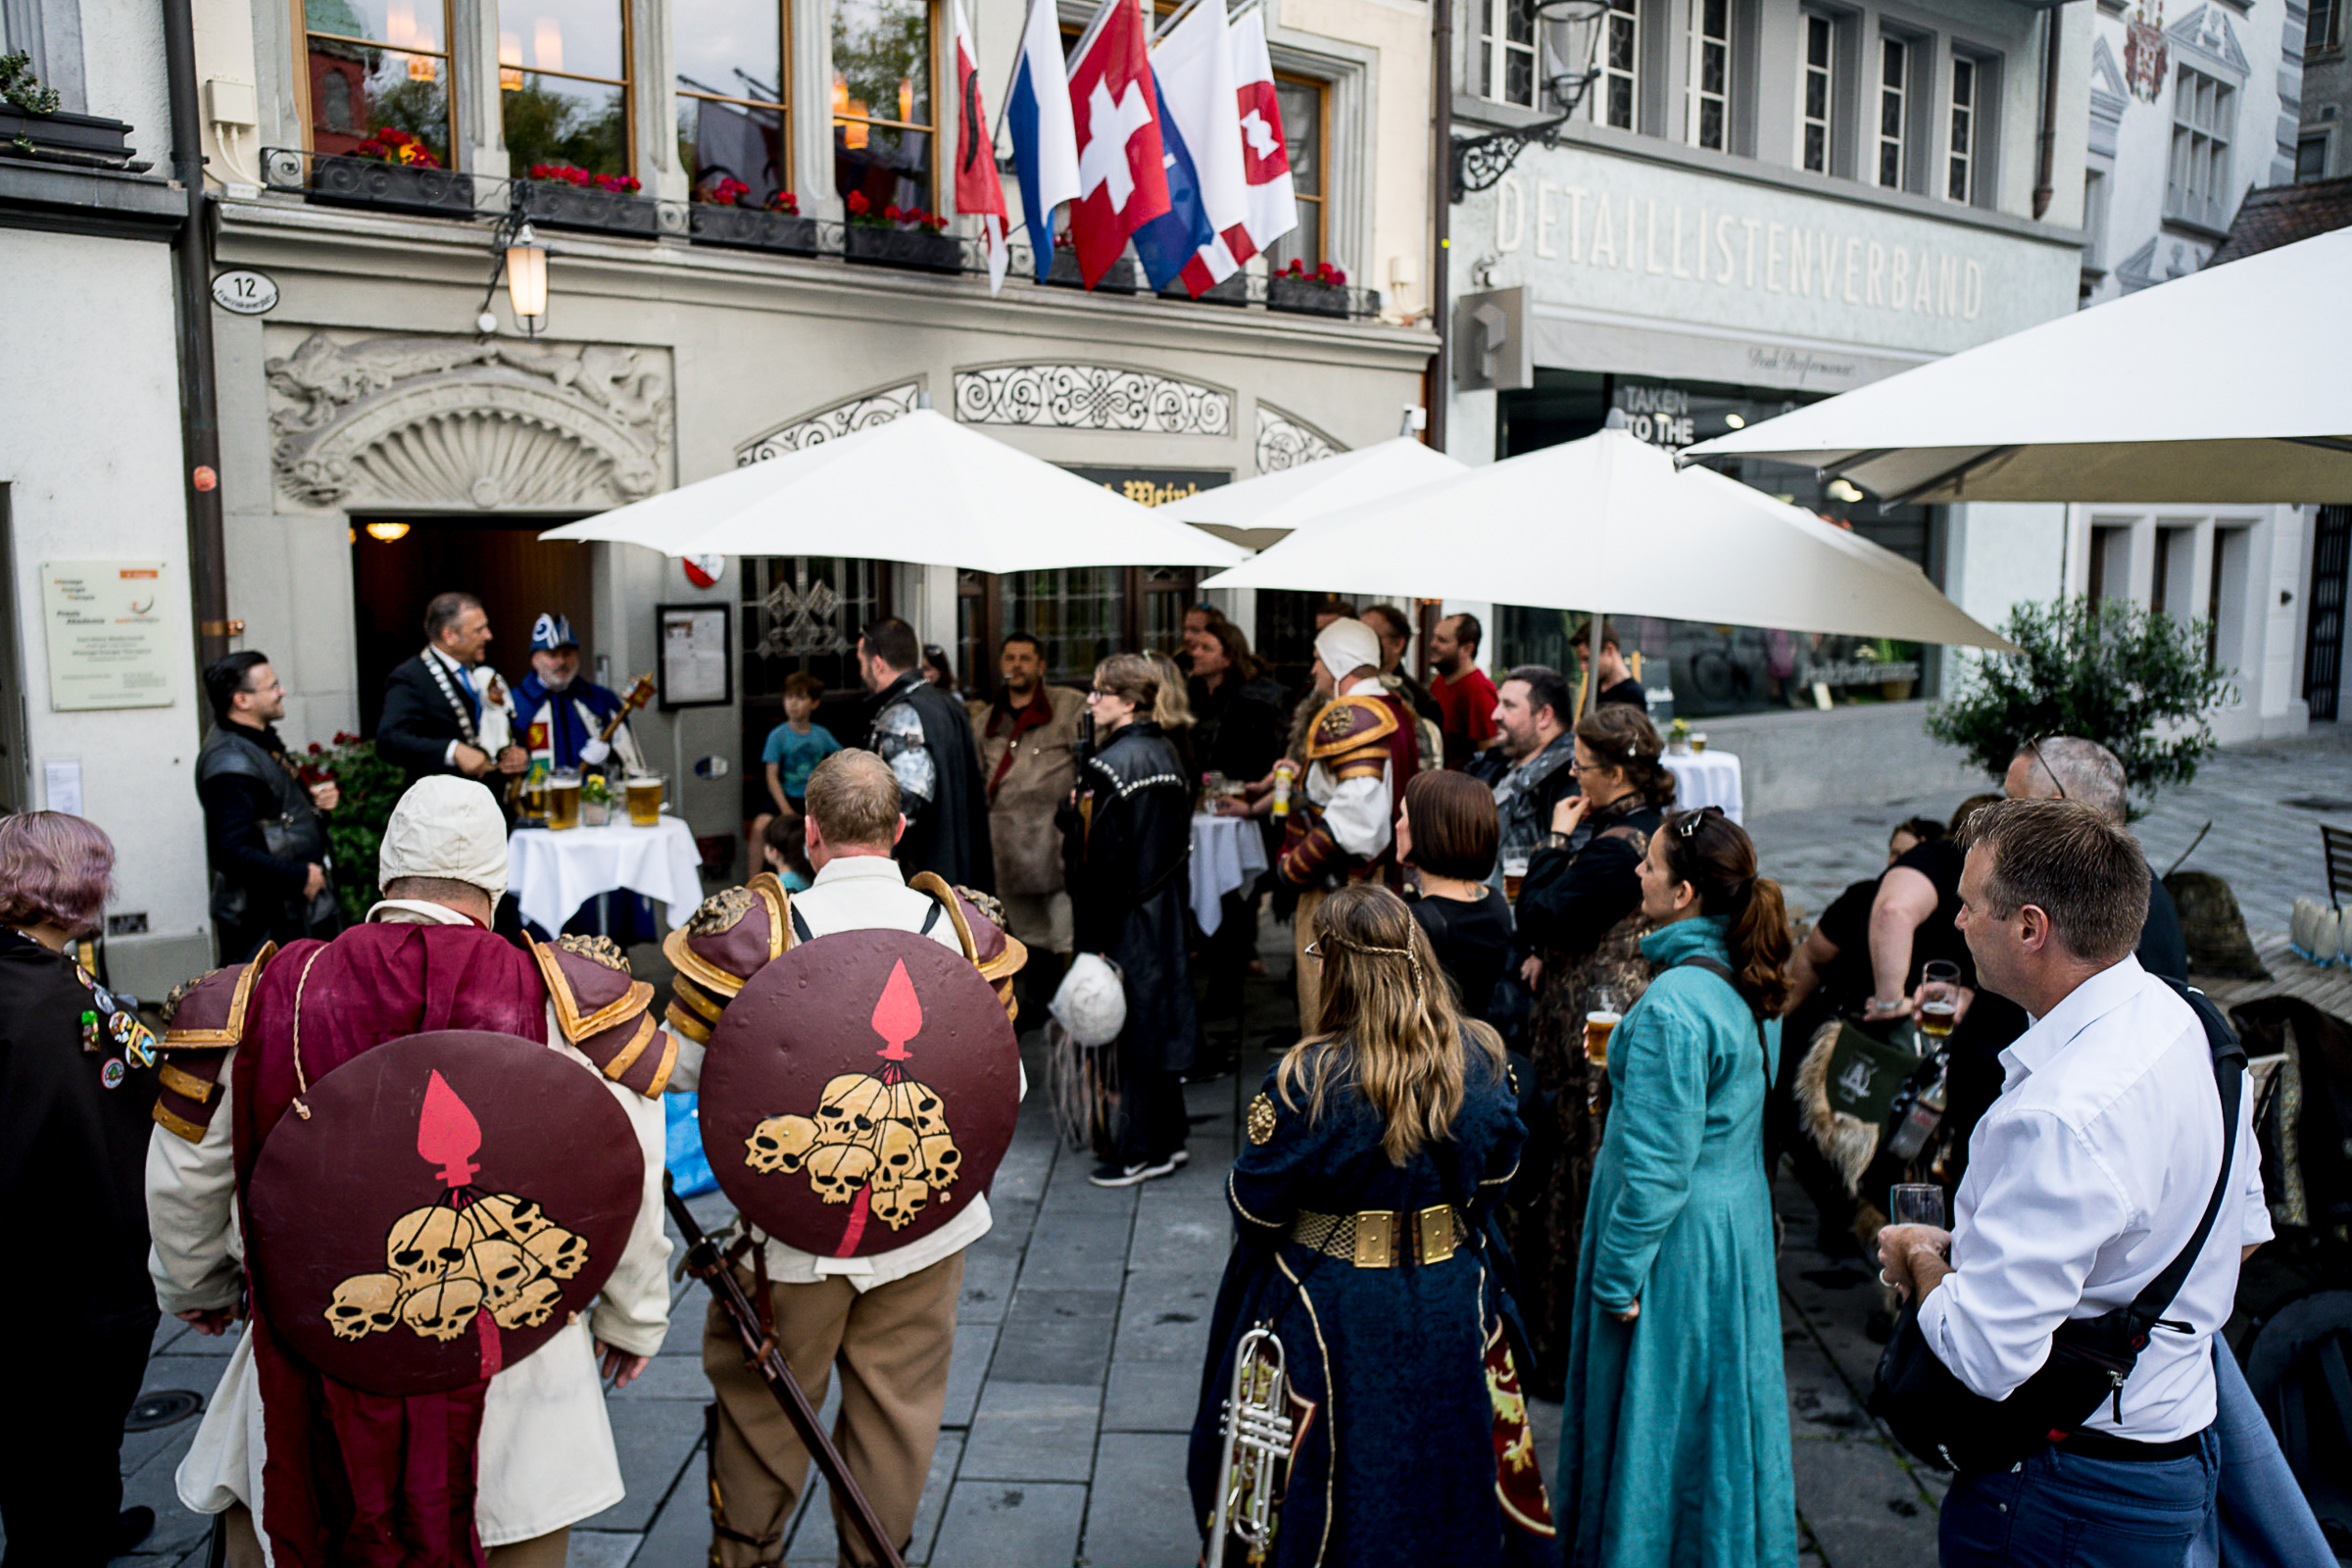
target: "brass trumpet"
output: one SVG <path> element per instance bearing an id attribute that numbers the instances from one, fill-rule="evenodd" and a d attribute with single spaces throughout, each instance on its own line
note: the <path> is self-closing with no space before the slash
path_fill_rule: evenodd
<path id="1" fill-rule="evenodd" d="M 1285 1486 L 1296 1427 L 1290 1404 L 1284 1347 L 1270 1327 L 1262 1324 L 1246 1332 L 1237 1348 L 1234 1375 L 1223 1414 L 1223 1443 L 1218 1466 L 1219 1486 L 1206 1555 L 1206 1568 L 1222 1568 L 1228 1538 L 1237 1538 L 1249 1550 L 1250 1563 L 1262 1562 L 1270 1549 L 1277 1524 L 1276 1509 Z"/>

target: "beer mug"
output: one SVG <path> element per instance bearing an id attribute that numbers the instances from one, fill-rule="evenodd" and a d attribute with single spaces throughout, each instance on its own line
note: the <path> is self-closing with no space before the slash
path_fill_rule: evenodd
<path id="1" fill-rule="evenodd" d="M 1515 904 L 1530 863 L 1531 857 L 1512 856 L 1504 858 L 1501 863 L 1503 874 L 1503 891 L 1507 903 Z"/>
<path id="2" fill-rule="evenodd" d="M 1708 735 L 1702 731 L 1694 731 L 1690 734 L 1689 739 L 1690 751 L 1693 755 L 1700 755 L 1706 752 L 1708 744 Z"/>
<path id="3" fill-rule="evenodd" d="M 546 810 L 547 826 L 552 830 L 568 830 L 579 826 L 582 777 L 576 768 L 562 768 L 554 771 L 547 780 L 547 800 Z"/>
<path id="4" fill-rule="evenodd" d="M 1585 1022 L 1585 1054 L 1589 1062 L 1605 1070 L 1608 1063 L 1608 1047 L 1611 1034 L 1622 1018 L 1622 1014 L 1614 1010 L 1595 1009 L 1588 1011 Z"/>
<path id="5" fill-rule="evenodd" d="M 663 776 L 656 773 L 631 774 L 625 781 L 626 807 L 630 823 L 637 827 L 651 827 L 659 824 L 662 802 Z"/>
<path id="6" fill-rule="evenodd" d="M 520 785 L 517 800 L 518 812 L 525 817 L 543 818 L 547 810 L 547 787 L 548 773 L 544 763 L 534 763 Z"/>

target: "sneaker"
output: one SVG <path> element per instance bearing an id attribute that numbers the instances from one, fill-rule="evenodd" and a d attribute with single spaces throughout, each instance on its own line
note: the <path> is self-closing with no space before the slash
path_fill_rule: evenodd
<path id="1" fill-rule="evenodd" d="M 1181 1168 L 1189 1164 L 1190 1157 L 1189 1151 L 1181 1148 L 1169 1156 L 1168 1162 L 1171 1168 Z"/>
<path id="2" fill-rule="evenodd" d="M 1137 1185 L 1143 1182 L 1171 1174 L 1182 1160 L 1177 1155 L 1157 1162 L 1140 1162 L 1123 1165 L 1107 1162 L 1100 1165 L 1089 1175 L 1090 1182 L 1100 1187 L 1114 1188 Z"/>

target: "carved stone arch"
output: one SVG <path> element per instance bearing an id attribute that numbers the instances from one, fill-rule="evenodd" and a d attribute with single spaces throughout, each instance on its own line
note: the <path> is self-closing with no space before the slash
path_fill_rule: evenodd
<path id="1" fill-rule="evenodd" d="M 353 509 L 376 506 L 422 510 L 601 510 L 643 498 L 669 483 L 670 384 L 665 357 L 650 351 L 593 345 L 574 347 L 450 338 L 378 338 L 347 343 L 316 331 L 291 355 L 267 362 L 276 441 L 272 463 L 283 489 L 299 504 Z"/>
<path id="2" fill-rule="evenodd" d="M 1276 472 L 1347 451 L 1348 447 L 1314 424 L 1275 405 L 1260 401 L 1256 406 L 1255 463 L 1259 474 Z"/>
<path id="3" fill-rule="evenodd" d="M 976 425 L 1010 425 L 1164 434 L 1226 436 L 1234 429 L 1236 395 L 1231 388 L 1138 367 L 1069 362 L 1012 362 L 957 368 L 954 373 L 954 403 L 957 420 Z"/>

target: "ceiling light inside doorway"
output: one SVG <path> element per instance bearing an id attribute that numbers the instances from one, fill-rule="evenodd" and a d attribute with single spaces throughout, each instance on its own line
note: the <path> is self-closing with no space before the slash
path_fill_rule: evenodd
<path id="1" fill-rule="evenodd" d="M 1832 481 L 1827 488 L 1827 494 L 1834 500 L 1850 504 L 1861 501 L 1864 493 L 1850 481 L 1840 477 Z"/>
<path id="2" fill-rule="evenodd" d="M 411 524 L 399 521 L 370 521 L 365 525 L 365 531 L 371 539 L 385 543 L 397 542 L 410 532 Z"/>

